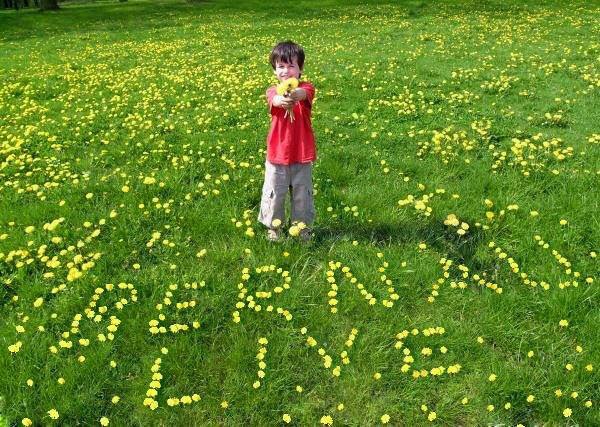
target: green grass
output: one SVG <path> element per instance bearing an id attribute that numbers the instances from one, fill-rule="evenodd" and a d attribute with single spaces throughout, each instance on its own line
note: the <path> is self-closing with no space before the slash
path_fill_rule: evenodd
<path id="1" fill-rule="evenodd" d="M 433 411 L 439 425 L 597 425 L 599 418 L 598 293 L 600 130 L 596 119 L 600 97 L 599 43 L 590 36 L 600 23 L 600 3 L 425 1 L 372 1 L 280 2 L 277 8 L 261 2 L 131 1 L 64 4 L 59 12 L 0 11 L 0 293 L 0 425 L 18 425 L 25 416 L 38 425 L 98 424 L 103 416 L 113 425 L 276 425 L 289 413 L 294 425 L 316 425 L 328 414 L 336 425 L 373 425 L 388 413 L 392 425 L 427 425 Z M 317 215 L 314 240 L 306 245 L 289 236 L 281 244 L 269 244 L 257 219 L 269 118 L 263 93 L 275 81 L 267 59 L 273 44 L 287 38 L 300 42 L 306 50 L 305 77 L 318 88 L 312 115 L 319 158 L 314 169 Z M 248 296 L 283 284 L 277 272 L 255 274 L 255 269 L 265 265 L 289 271 L 292 287 L 261 302 L 262 310 L 236 309 L 243 267 L 252 273 L 246 285 Z M 330 313 L 329 261 L 346 266 L 377 302 L 372 307 L 340 269 L 336 270 L 338 313 Z M 155 360 L 162 358 L 156 410 L 144 406 Z M 267 337 L 266 376 L 256 391 L 258 338 Z M 188 324 L 187 332 L 151 334 L 152 319 L 164 326 Z M 200 395 L 201 401 L 170 408 L 167 398 Z M 107 335 L 111 315 L 121 320 L 112 340 L 98 342 L 98 334 Z M 105 288 L 98 302 L 90 321 L 85 314 L 97 288 Z M 469 226 L 463 236 L 447 221 L 450 213 Z M 396 349 L 396 334 L 417 328 L 421 333 L 403 339 L 403 349 Z M 399 297 L 390 309 L 381 303 L 390 297 L 383 273 Z M 459 373 L 433 376 L 432 368 L 458 365 Z M 406 347 L 414 358 L 407 373 L 402 372 Z M 421 331 L 442 326 L 446 332 L 426 337 Z M 333 359 L 330 369 L 324 368 L 320 347 Z M 351 347 L 344 346 L 353 327 L 359 330 Z M 174 304 L 193 300 L 196 306 L 178 310 Z M 132 283 L 136 292 L 118 289 L 118 283 Z M 428 377 L 413 379 L 414 370 L 428 370 Z M 453 261 L 442 284 L 444 259 Z M 292 314 L 289 321 L 276 312 L 278 306 Z M 340 353 L 346 349 L 350 364 L 341 364 Z M 49 351 L 63 341 L 73 348 Z M 60 412 L 59 420 L 49 418 L 51 408 Z M 167 296 L 173 303 L 157 310 Z M 319 343 L 309 348 L 308 335 Z M 459 265 L 469 269 L 465 280 Z M 340 364 L 339 378 L 331 373 Z"/>

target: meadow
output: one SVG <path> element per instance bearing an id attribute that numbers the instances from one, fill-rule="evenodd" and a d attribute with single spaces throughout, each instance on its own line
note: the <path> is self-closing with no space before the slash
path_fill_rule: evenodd
<path id="1" fill-rule="evenodd" d="M 0 410 L 0 425 L 302 425 L 600 425 L 600 310 L 598 285 L 600 149 L 600 1 L 515 1 L 283 1 L 277 2 L 218 0 L 202 2 L 129 0 L 63 4 L 60 12 L 0 11 Z M 308 244 L 288 234 L 283 242 L 270 243 L 258 218 L 269 119 L 264 91 L 276 81 L 267 58 L 274 43 L 289 38 L 303 45 L 306 55 L 304 78 L 317 87 L 312 116 L 319 156 L 313 171 L 316 211 L 315 236 Z"/>

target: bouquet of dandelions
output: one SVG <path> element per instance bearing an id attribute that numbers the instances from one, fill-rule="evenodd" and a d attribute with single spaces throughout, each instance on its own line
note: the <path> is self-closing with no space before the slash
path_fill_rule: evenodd
<path id="1" fill-rule="evenodd" d="M 292 77 L 285 80 L 279 83 L 276 90 L 278 95 L 286 97 L 290 97 L 292 91 L 298 87 L 299 83 L 297 79 Z M 286 110 L 284 117 L 286 117 L 289 115 L 291 123 L 294 121 L 293 107 Z"/>

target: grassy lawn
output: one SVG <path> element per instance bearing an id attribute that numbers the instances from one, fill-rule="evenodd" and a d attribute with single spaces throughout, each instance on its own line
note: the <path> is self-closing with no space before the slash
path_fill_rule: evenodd
<path id="1" fill-rule="evenodd" d="M 595 35 L 600 24 L 600 2 L 516 1 L 284 1 L 276 2 L 217 0 L 201 2 L 129 0 L 63 4 L 60 12 L 0 11 L 0 397 L 0 425 L 203 425 L 518 425 L 599 425 L 600 311 L 598 286 L 600 150 L 600 43 Z M 318 155 L 313 174 L 317 215 L 314 240 L 306 244 L 289 235 L 281 243 L 270 243 L 257 219 L 264 171 L 265 140 L 270 122 L 264 91 L 276 81 L 267 59 L 273 44 L 286 38 L 299 42 L 307 52 L 304 75 L 318 89 L 312 112 Z"/>

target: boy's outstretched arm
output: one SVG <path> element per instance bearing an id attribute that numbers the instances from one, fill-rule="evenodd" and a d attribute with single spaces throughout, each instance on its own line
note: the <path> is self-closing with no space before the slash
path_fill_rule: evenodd
<path id="1" fill-rule="evenodd" d="M 290 98 L 294 101 L 302 101 L 306 99 L 307 98 L 307 94 L 305 90 L 301 88 L 294 89 L 296 90 L 291 91 Z"/>

